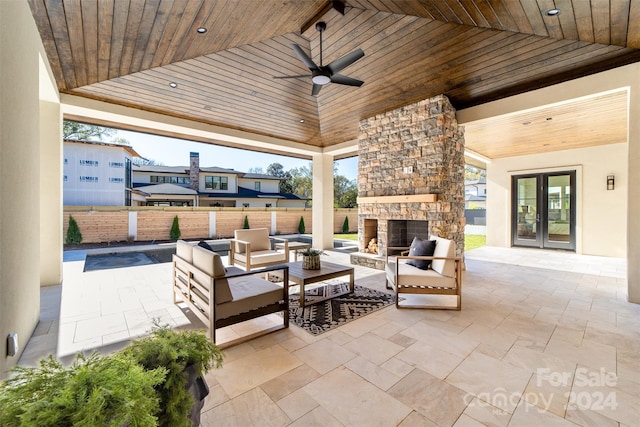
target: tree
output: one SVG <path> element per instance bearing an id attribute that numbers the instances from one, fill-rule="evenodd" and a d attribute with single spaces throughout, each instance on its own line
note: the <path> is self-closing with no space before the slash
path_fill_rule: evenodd
<path id="1" fill-rule="evenodd" d="M 264 172 L 262 168 L 260 167 L 253 167 L 248 170 L 248 173 L 259 174 L 264 174 Z"/>
<path id="2" fill-rule="evenodd" d="M 170 232 L 170 238 L 172 241 L 176 241 L 181 237 L 181 233 L 179 225 L 179 220 L 177 215 L 176 215 L 173 220 L 172 226 Z"/>
<path id="3" fill-rule="evenodd" d="M 65 242 L 68 245 L 74 245 L 82 243 L 82 235 L 80 231 L 77 223 L 75 219 L 70 215 L 69 222 Z"/>
<path id="4" fill-rule="evenodd" d="M 244 220 L 243 229 L 250 229 L 249 220 L 248 221 L 248 216 L 245 216 Z"/>
<path id="5" fill-rule="evenodd" d="M 347 215 L 346 217 L 345 215 L 345 219 L 343 223 L 342 230 L 343 233 L 348 233 L 349 231 L 349 223 Z"/>
<path id="6" fill-rule="evenodd" d="M 72 121 L 64 120 L 63 123 L 63 139 L 94 141 L 104 141 L 108 137 L 113 137 L 116 133 L 116 129 L 94 125 Z M 123 138 L 119 139 L 123 141 Z"/>
<path id="7" fill-rule="evenodd" d="M 298 232 L 301 234 L 304 234 L 306 230 L 306 229 L 304 221 L 304 217 L 302 216 L 301 215 L 298 228 Z"/>
<path id="8" fill-rule="evenodd" d="M 350 180 L 344 176 L 338 175 L 334 177 L 334 207 L 343 208 L 353 208 L 357 206 L 357 186 L 354 180 Z"/>
<path id="9" fill-rule="evenodd" d="M 132 159 L 132 163 L 139 166 L 163 166 L 165 165 L 161 162 L 157 161 L 153 159 L 141 158 L 142 157 L 137 157 Z"/>
<path id="10" fill-rule="evenodd" d="M 290 194 L 294 194 L 293 179 L 292 174 L 288 171 L 284 171 L 283 166 L 279 163 L 271 163 L 267 168 L 267 174 L 276 177 L 281 178 L 279 189 L 281 193 Z"/>

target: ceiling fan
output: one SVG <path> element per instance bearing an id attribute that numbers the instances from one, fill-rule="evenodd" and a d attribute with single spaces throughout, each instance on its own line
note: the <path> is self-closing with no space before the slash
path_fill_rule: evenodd
<path id="1" fill-rule="evenodd" d="M 320 33 L 320 66 L 316 65 L 313 61 L 302 49 L 298 44 L 292 44 L 293 49 L 296 54 L 312 73 L 308 75 L 286 76 L 276 76 L 275 79 L 298 78 L 302 78 L 311 77 L 313 84 L 311 95 L 318 95 L 322 87 L 329 83 L 334 83 L 343 85 L 360 87 L 365 82 L 353 78 L 337 74 L 340 71 L 354 63 L 365 55 L 363 51 L 359 48 L 352 52 L 324 66 L 322 61 L 323 55 L 322 34 L 326 28 L 326 23 L 321 21 L 316 23 L 316 28 Z"/>

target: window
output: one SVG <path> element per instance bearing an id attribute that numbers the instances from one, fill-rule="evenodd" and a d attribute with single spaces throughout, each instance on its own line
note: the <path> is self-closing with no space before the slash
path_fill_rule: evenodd
<path id="1" fill-rule="evenodd" d="M 132 164 L 131 159 L 127 158 L 125 158 L 125 188 L 129 189 L 132 188 Z M 130 203 L 126 206 L 130 206 Z M 129 199 L 130 201 L 130 197 L 129 195 Z"/>
<path id="2" fill-rule="evenodd" d="M 205 176 L 205 188 L 215 190 L 228 190 L 228 177 L 220 176 Z"/>
<path id="3" fill-rule="evenodd" d="M 155 183 L 162 183 L 183 184 L 187 184 L 187 186 L 190 182 L 190 181 L 188 177 L 173 176 L 152 176 L 154 175 L 150 176 L 150 182 Z"/>
<path id="4" fill-rule="evenodd" d="M 255 182 L 254 185 L 254 189 L 257 191 L 261 191 L 261 182 Z"/>
<path id="5" fill-rule="evenodd" d="M 125 190 L 125 206 L 131 206 L 131 191 L 129 190 Z"/>

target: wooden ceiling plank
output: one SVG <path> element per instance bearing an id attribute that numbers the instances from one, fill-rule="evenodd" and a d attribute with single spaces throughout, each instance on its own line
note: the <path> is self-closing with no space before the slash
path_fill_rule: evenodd
<path id="1" fill-rule="evenodd" d="M 505 0 L 504 2 L 507 10 L 513 19 L 518 28 L 518 32 L 526 34 L 535 34 L 534 30 L 531 23 L 528 18 L 521 4 L 520 0 Z"/>
<path id="2" fill-rule="evenodd" d="M 427 12 L 429 14 L 434 18 L 432 19 L 442 22 L 448 22 L 447 18 L 442 13 L 436 5 L 435 5 L 433 0 L 421 0 L 422 6 Z M 434 1 L 437 2 L 438 0 Z"/>
<path id="3" fill-rule="evenodd" d="M 144 1 L 132 0 L 130 4 L 123 41 L 122 56 L 120 64 L 120 75 L 126 75 L 139 70 L 132 69 L 132 63 L 134 54 L 136 51 L 137 42 L 140 31 L 144 9 Z"/>
<path id="4" fill-rule="evenodd" d="M 239 4 L 227 2 L 223 6 L 221 2 L 213 2 L 209 1 L 204 3 L 194 19 L 192 27 L 180 50 L 184 53 L 180 55 L 180 60 L 184 60 L 193 58 L 219 50 L 220 34 L 224 23 L 227 19 L 226 15 L 236 13 L 244 14 L 242 11 L 238 12 L 239 8 Z M 201 34 L 196 31 L 197 27 L 203 27 L 207 29 L 207 33 Z M 177 56 L 172 62 L 177 62 L 178 58 Z M 237 30 L 237 33 L 244 33 Z"/>
<path id="5" fill-rule="evenodd" d="M 592 43 L 595 41 L 592 16 L 591 15 L 592 10 L 589 2 L 584 2 L 578 1 L 573 4 L 573 10 L 575 17 L 579 40 Z"/>
<path id="6" fill-rule="evenodd" d="M 157 10 L 157 14 L 154 20 L 146 46 L 144 50 L 144 54 L 138 68 L 140 70 L 144 70 L 152 68 L 153 61 L 157 53 L 160 48 L 160 44 L 164 33 L 171 19 L 171 11 L 174 1 L 172 0 L 161 0 Z"/>
<path id="7" fill-rule="evenodd" d="M 84 44 L 87 82 L 91 83 L 99 81 L 98 62 L 94 59 L 99 57 L 98 52 L 98 33 L 99 29 L 97 3 L 92 1 L 82 1 L 81 5 L 82 13 L 82 26 L 84 37 Z"/>
<path id="8" fill-rule="evenodd" d="M 579 40 L 579 36 L 576 19 L 573 8 L 573 0 L 555 0 L 555 7 L 561 11 L 558 17 L 562 30 L 563 38 L 569 40 Z"/>
<path id="9" fill-rule="evenodd" d="M 399 6 L 401 7 L 403 11 L 401 14 L 424 18 L 429 19 L 435 19 L 423 6 L 421 0 L 406 0 L 401 2 Z"/>
<path id="10" fill-rule="evenodd" d="M 498 19 L 504 29 L 510 31 L 515 32 L 519 32 L 519 26 L 511 15 L 510 10 L 506 6 L 503 0 L 489 0 L 490 5 Z"/>
<path id="11" fill-rule="evenodd" d="M 46 7 L 43 0 L 29 0 L 29 4 L 37 26 L 50 63 L 51 69 L 54 75 L 58 89 L 61 90 L 66 88 L 65 76 L 61 64 L 52 30 L 52 26 L 48 18 Z"/>
<path id="12" fill-rule="evenodd" d="M 175 21 L 171 22 L 171 33 L 168 31 L 165 32 L 167 39 L 167 44 L 163 46 L 162 57 L 154 60 L 154 65 L 157 61 L 157 66 L 169 64 L 176 61 L 176 58 L 182 58 L 184 54 L 180 50 L 183 45 L 183 39 L 194 25 L 194 21 L 200 10 L 204 5 L 204 0 L 187 0 L 187 5 L 180 4 L 180 7 L 176 4 L 172 10 L 172 13 L 176 13 L 179 18 L 177 24 Z M 215 37 L 215 33 L 208 36 L 209 37 Z"/>
<path id="13" fill-rule="evenodd" d="M 461 6 L 465 9 L 466 13 L 470 16 L 474 23 L 474 25 L 478 27 L 491 28 L 490 24 L 484 15 L 480 10 L 474 0 L 459 0 Z"/>
<path id="14" fill-rule="evenodd" d="M 120 0 L 114 2 L 113 23 L 111 34 L 109 72 L 109 79 L 112 79 L 121 75 L 121 67 L 124 44 L 124 36 L 126 31 L 127 23 L 129 0 Z"/>
<path id="15" fill-rule="evenodd" d="M 447 5 L 454 15 L 455 14 L 460 24 L 464 25 L 475 26 L 479 26 L 473 16 L 467 8 L 462 2 L 458 0 L 448 1 Z M 472 8 L 476 11 L 478 9 Z"/>
<path id="16" fill-rule="evenodd" d="M 97 2 L 98 10 L 98 40 L 98 55 L 97 59 L 98 75 L 97 81 L 103 81 L 109 79 L 109 73 L 111 49 L 112 29 L 114 6 L 114 0 L 105 0 L 103 1 Z"/>
<path id="17" fill-rule="evenodd" d="M 528 20 L 530 23 L 534 33 L 539 36 L 548 37 L 549 35 L 548 31 L 542 16 L 541 15 L 537 3 L 530 0 L 520 0 L 521 6 L 526 15 Z"/>
<path id="18" fill-rule="evenodd" d="M 611 44 L 623 47 L 627 47 L 627 37 L 629 20 L 630 6 L 630 0 L 613 0 L 610 7 L 611 15 L 610 20 L 611 18 Z"/>
<path id="19" fill-rule="evenodd" d="M 199 2 L 202 0 L 188 0 L 186 7 L 183 3 L 179 3 L 171 0 L 167 7 L 171 5 L 165 24 L 157 30 L 161 29 L 162 33 L 157 43 L 155 52 L 153 54 L 153 58 L 145 68 L 145 69 L 154 68 L 160 66 L 164 63 L 166 51 L 173 41 L 175 42 L 174 38 L 178 37 L 177 31 L 186 8 L 194 8 L 193 2 Z"/>
<path id="20" fill-rule="evenodd" d="M 546 27 L 548 35 L 553 38 L 560 39 L 564 37 L 563 33 L 559 15 L 551 16 L 547 15 L 547 11 L 555 8 L 554 0 L 536 0 L 538 5 L 539 11 L 540 16 L 542 16 L 544 24 Z M 559 13 L 562 14 L 562 11 Z"/>
<path id="21" fill-rule="evenodd" d="M 129 72 L 137 72 L 141 70 L 143 60 L 149 50 L 155 50 L 156 46 L 150 46 L 150 41 L 155 24 L 156 18 L 162 19 L 163 18 L 158 16 L 161 0 L 145 0 L 141 19 L 137 33 L 130 67 L 131 71 Z"/>
<path id="22" fill-rule="evenodd" d="M 605 45 L 609 45 L 611 41 L 611 20 L 609 0 L 591 0 L 592 16 L 594 31 L 594 42 Z"/>
<path id="23" fill-rule="evenodd" d="M 489 24 L 491 28 L 501 30 L 505 30 L 503 24 L 498 17 L 495 12 L 489 1 L 490 0 L 476 0 L 477 7 L 483 15 L 485 19 Z"/>
<path id="24" fill-rule="evenodd" d="M 631 1 L 630 8 L 628 24 L 628 32 L 626 44 L 627 47 L 636 49 L 640 49 L 640 1 Z"/>
<path id="25" fill-rule="evenodd" d="M 82 10 L 80 0 L 64 0 L 65 16 L 69 33 L 68 35 L 72 58 L 71 59 L 75 69 L 76 85 L 83 86 L 89 83 L 87 79 L 87 61 L 85 53 L 85 44 L 84 39 Z"/>
<path id="26" fill-rule="evenodd" d="M 66 24 L 66 20 L 64 6 L 62 2 L 54 0 L 45 0 L 45 5 L 49 19 L 52 24 L 52 35 L 55 42 L 57 52 L 63 73 L 66 88 L 72 88 L 77 86 L 76 70 L 72 50 L 69 39 L 69 35 Z"/>

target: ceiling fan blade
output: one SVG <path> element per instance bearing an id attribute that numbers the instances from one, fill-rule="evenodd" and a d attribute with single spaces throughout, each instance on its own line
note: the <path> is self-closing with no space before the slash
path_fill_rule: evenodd
<path id="1" fill-rule="evenodd" d="M 354 51 L 332 62 L 325 67 L 331 71 L 332 75 L 337 73 L 355 62 L 365 56 L 364 52 L 359 48 Z"/>
<path id="2" fill-rule="evenodd" d="M 308 75 L 304 75 L 286 76 L 273 76 L 274 79 L 284 79 L 301 78 L 309 78 L 313 76 L 310 74 Z"/>
<path id="3" fill-rule="evenodd" d="M 331 82 L 334 83 L 351 86 L 355 86 L 359 87 L 363 85 L 364 82 L 353 78 L 341 75 L 336 74 L 332 76 L 331 77 Z"/>
<path id="4" fill-rule="evenodd" d="M 318 95 L 322 87 L 322 85 L 319 85 L 314 83 L 313 86 L 312 90 L 311 95 L 314 96 Z"/>
<path id="5" fill-rule="evenodd" d="M 294 43 L 292 46 L 295 53 L 308 68 L 313 71 L 318 69 L 318 67 L 308 55 L 304 52 L 300 46 Z"/>

